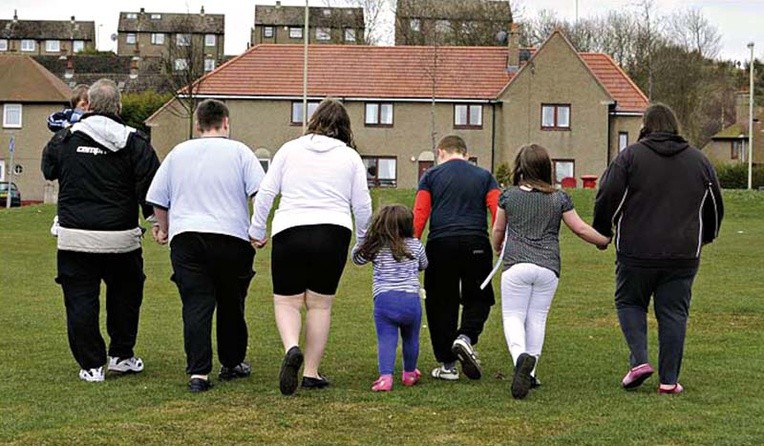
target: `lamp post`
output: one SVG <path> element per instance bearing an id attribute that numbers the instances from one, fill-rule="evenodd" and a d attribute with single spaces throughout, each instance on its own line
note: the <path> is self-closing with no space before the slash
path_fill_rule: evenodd
<path id="1" fill-rule="evenodd" d="M 753 120 L 754 98 L 754 43 L 750 42 L 747 46 L 750 50 L 751 53 L 750 58 L 750 68 L 749 91 L 749 114 L 748 137 L 748 189 L 752 190 L 752 177 L 753 155 Z"/>
<path id="2" fill-rule="evenodd" d="M 303 80 L 303 99 L 302 122 L 303 134 L 307 127 L 307 118 L 308 114 L 307 109 L 307 97 L 308 75 L 308 61 L 309 19 L 309 9 L 308 0 L 305 0 L 305 7 L 304 30 L 303 34 L 304 40 L 304 57 Z"/>

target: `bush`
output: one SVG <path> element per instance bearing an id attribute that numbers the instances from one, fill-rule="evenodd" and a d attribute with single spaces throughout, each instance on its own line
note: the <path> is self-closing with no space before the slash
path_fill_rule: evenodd
<path id="1" fill-rule="evenodd" d="M 121 116 L 126 123 L 131 126 L 148 133 L 149 129 L 144 125 L 144 121 L 163 105 L 173 97 L 171 93 L 160 94 L 152 90 L 148 90 L 138 93 L 126 93 L 122 95 L 122 107 Z"/>
<path id="2" fill-rule="evenodd" d="M 738 163 L 736 164 L 719 164 L 715 166 L 721 187 L 725 189 L 746 189 L 748 181 L 748 165 L 745 163 Z M 752 185 L 755 190 L 764 186 L 764 165 L 760 164 L 753 165 L 752 178 Z"/>
<path id="3" fill-rule="evenodd" d="M 503 163 L 498 166 L 495 173 L 495 177 L 497 181 L 501 187 L 505 187 L 509 185 L 511 181 L 511 170 L 508 163 Z"/>

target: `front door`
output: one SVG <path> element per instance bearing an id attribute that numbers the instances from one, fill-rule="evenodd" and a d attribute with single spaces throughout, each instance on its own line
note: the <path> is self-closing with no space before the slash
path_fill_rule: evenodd
<path id="1" fill-rule="evenodd" d="M 419 161 L 418 164 L 418 178 L 420 181 L 422 177 L 427 170 L 434 166 L 434 161 Z"/>

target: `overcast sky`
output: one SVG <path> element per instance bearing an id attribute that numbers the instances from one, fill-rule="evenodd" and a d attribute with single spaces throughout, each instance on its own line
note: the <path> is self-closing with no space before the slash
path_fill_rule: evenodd
<path id="1" fill-rule="evenodd" d="M 0 0 L 0 19 L 10 19 L 16 9 L 20 19 L 39 19 L 68 20 L 72 14 L 79 20 L 91 20 L 96 22 L 99 48 L 116 50 L 116 44 L 109 39 L 117 30 L 119 11 L 137 11 L 144 6 L 147 12 L 198 12 L 203 4 L 207 13 L 221 13 L 226 15 L 226 54 L 238 54 L 245 50 L 254 20 L 254 4 L 275 4 L 275 0 L 221 0 L 205 2 L 201 0 L 156 0 L 152 1 L 138 0 L 75 0 L 71 1 L 51 0 Z M 678 8 L 697 7 L 717 27 L 722 35 L 722 51 L 720 56 L 726 59 L 748 60 L 750 53 L 746 46 L 748 42 L 755 42 L 755 57 L 764 58 L 764 0 L 655 0 L 660 14 L 668 14 Z M 554 10 L 561 17 L 574 20 L 576 12 L 576 0 L 519 0 L 526 18 L 532 18 L 540 8 Z M 579 17 L 602 14 L 611 9 L 634 8 L 637 0 L 578 0 Z M 342 0 L 309 0 L 311 5 L 319 6 L 326 5 L 328 1 L 337 4 Z M 304 5 L 304 0 L 283 0 L 282 5 Z"/>

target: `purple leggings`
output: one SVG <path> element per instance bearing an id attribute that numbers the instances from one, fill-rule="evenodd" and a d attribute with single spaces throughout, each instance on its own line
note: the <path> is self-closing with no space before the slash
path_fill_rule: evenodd
<path id="1" fill-rule="evenodd" d="M 396 291 L 389 291 L 378 294 L 374 300 L 374 316 L 378 340 L 378 363 L 380 375 L 393 374 L 394 370 L 399 328 L 402 339 L 403 369 L 407 372 L 412 372 L 416 369 L 419 350 L 419 337 L 422 311 L 421 304 L 418 294 Z"/>

